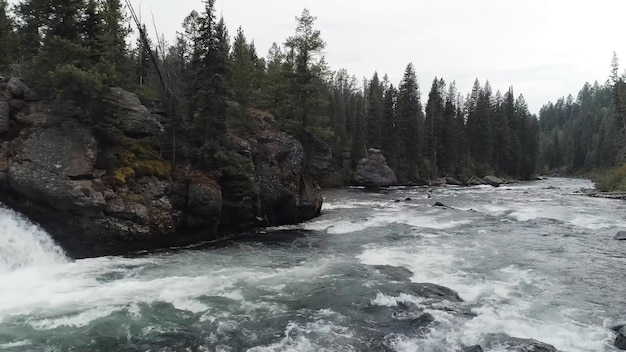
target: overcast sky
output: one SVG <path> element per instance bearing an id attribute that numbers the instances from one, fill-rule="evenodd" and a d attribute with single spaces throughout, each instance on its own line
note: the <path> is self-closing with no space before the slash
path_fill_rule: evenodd
<path id="1" fill-rule="evenodd" d="M 223 15 L 232 36 L 240 25 L 249 39 L 254 39 L 259 55 L 264 56 L 273 42 L 283 43 L 295 30 L 295 18 L 306 7 L 317 20 L 316 24 L 327 44 L 325 57 L 333 70 L 344 68 L 358 77 L 371 77 L 374 71 L 389 75 L 391 82 L 397 85 L 407 64 L 411 61 L 415 65 L 422 92 L 426 95 L 435 76 L 451 81 L 455 80 L 462 94 L 468 93 L 476 77 L 483 83 L 488 79 L 495 90 L 506 91 L 511 84 L 517 95 L 522 93 L 535 114 L 544 103 L 570 93 L 575 95 L 586 81 L 603 83 L 608 77 L 613 50 L 624 56 L 623 63 L 626 68 L 626 21 L 621 20 L 626 12 L 626 1 L 618 0 L 440 0 L 386 0 L 216 0 L 217 15 Z M 136 7 L 140 7 L 145 22 L 153 15 L 158 27 L 168 39 L 173 38 L 184 18 L 192 9 L 202 10 L 202 0 L 132 0 Z"/>

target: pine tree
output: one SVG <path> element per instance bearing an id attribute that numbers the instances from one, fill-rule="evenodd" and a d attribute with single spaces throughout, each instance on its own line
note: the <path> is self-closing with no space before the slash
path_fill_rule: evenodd
<path id="1" fill-rule="evenodd" d="M 232 73 L 230 83 L 231 88 L 232 86 L 234 100 L 239 103 L 243 112 L 258 100 L 258 90 L 263 72 L 260 66 L 258 57 L 253 44 L 248 43 L 241 27 L 239 27 L 238 31 L 233 43 L 232 51 L 230 55 L 230 59 L 232 67 Z"/>
<path id="2" fill-rule="evenodd" d="M 384 91 L 381 81 L 379 80 L 378 73 L 375 72 L 369 83 L 367 93 L 367 108 L 366 131 L 366 143 L 368 147 L 381 148 L 381 140 L 383 133 L 382 127 L 383 113 L 383 97 Z"/>
<path id="3" fill-rule="evenodd" d="M 426 106 L 425 117 L 425 128 L 424 135 L 426 156 L 430 167 L 430 179 L 437 177 L 439 173 L 439 169 L 438 158 L 443 165 L 446 157 L 443 153 L 443 145 L 444 133 L 443 129 L 444 107 L 443 91 L 445 87 L 445 82 L 435 77 L 431 86 Z"/>
<path id="4" fill-rule="evenodd" d="M 227 84 L 229 73 L 229 38 L 223 18 L 218 21 L 215 15 L 214 0 L 204 0 L 205 8 L 203 13 L 198 16 L 192 13 L 189 18 L 190 35 L 193 42 L 190 46 L 193 48 L 190 74 L 195 75 L 192 79 L 194 83 L 190 87 L 195 90 L 192 98 L 196 125 L 199 133 L 197 143 L 209 149 L 202 152 L 202 157 L 209 156 L 220 148 L 221 139 L 226 131 L 226 124 L 227 102 L 230 94 Z M 206 166 L 210 165 L 212 161 L 206 161 Z"/>
<path id="5" fill-rule="evenodd" d="M 321 32 L 314 28 L 316 17 L 311 16 L 308 10 L 304 9 L 300 17 L 296 17 L 297 23 L 296 32 L 293 36 L 288 38 L 285 44 L 288 49 L 292 51 L 295 59 L 294 72 L 291 84 L 291 88 L 295 95 L 297 104 L 294 109 L 296 117 L 300 124 L 300 129 L 301 133 L 307 130 L 313 110 L 319 107 L 320 92 L 316 88 L 315 81 L 320 79 L 326 74 L 326 69 L 323 50 L 326 44 L 321 38 Z"/>
<path id="6" fill-rule="evenodd" d="M 3 48 L 0 51 L 0 73 L 8 72 L 10 68 L 10 64 L 14 62 L 18 50 L 15 39 L 14 24 L 12 18 L 9 17 L 8 12 L 8 4 L 6 0 L 0 0 L 0 48 Z"/>
<path id="7" fill-rule="evenodd" d="M 397 169 L 398 161 L 398 150 L 399 144 L 398 137 L 398 125 L 396 113 L 396 104 L 398 92 L 396 88 L 391 84 L 386 90 L 384 94 L 383 109 L 382 131 L 384 131 L 384 138 L 381 139 L 381 148 L 389 164 L 392 169 Z"/>
<path id="8" fill-rule="evenodd" d="M 409 181 L 416 181 L 420 179 L 419 168 L 422 158 L 422 138 L 423 114 L 418 84 L 414 67 L 411 62 L 406 68 L 404 75 L 399 87 L 396 108 L 398 127 L 399 151 L 399 158 L 404 161 L 398 166 L 398 178 Z"/>
<path id="9" fill-rule="evenodd" d="M 459 173 L 461 166 L 462 155 L 463 129 L 463 117 L 457 119 L 457 116 L 460 112 L 460 107 L 457 106 L 457 94 L 455 82 L 452 82 L 449 86 L 445 99 L 445 104 L 443 114 L 443 125 L 441 139 L 442 139 L 443 161 L 443 170 L 446 175 L 454 175 Z"/>

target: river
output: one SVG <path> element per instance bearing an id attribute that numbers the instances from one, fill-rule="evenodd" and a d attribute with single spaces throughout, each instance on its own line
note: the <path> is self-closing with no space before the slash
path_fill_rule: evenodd
<path id="1" fill-rule="evenodd" d="M 498 339 L 503 335 L 535 339 L 552 345 L 561 351 L 616 351 L 610 326 L 626 322 L 626 242 L 612 239 L 619 230 L 626 230 L 626 201 L 589 198 L 574 192 L 593 186 L 586 180 L 552 178 L 548 180 L 492 187 L 393 188 L 383 193 L 354 188 L 325 191 L 322 216 L 304 224 L 265 229 L 246 234 L 216 244 L 131 256 L 68 260 L 43 231 L 12 211 L 0 209 L 0 350 L 5 351 L 355 351 L 460 351 L 465 346 L 480 344 L 487 351 L 508 351 L 508 347 Z M 455 290 L 463 301 L 455 300 L 445 288 L 420 283 L 432 283 Z M 432 206 L 436 200 L 447 207 Z"/>

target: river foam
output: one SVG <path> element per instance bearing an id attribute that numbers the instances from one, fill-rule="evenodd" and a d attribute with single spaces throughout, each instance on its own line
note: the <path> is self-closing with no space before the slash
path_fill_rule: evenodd
<path id="1" fill-rule="evenodd" d="M 57 265 L 67 262 L 67 260 L 62 249 L 56 245 L 49 235 L 38 226 L 33 224 L 17 213 L 6 208 L 0 207 L 0 275 L 19 269 L 33 267 L 45 267 Z"/>

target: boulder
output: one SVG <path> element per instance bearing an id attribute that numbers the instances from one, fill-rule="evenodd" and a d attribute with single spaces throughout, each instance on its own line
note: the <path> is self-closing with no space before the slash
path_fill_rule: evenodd
<path id="1" fill-rule="evenodd" d="M 475 345 L 471 346 L 468 346 L 463 348 L 463 352 L 482 352 L 484 351 L 482 347 L 479 345 Z"/>
<path id="2" fill-rule="evenodd" d="M 272 225 L 295 223 L 310 219 L 320 214 L 322 203 L 322 197 L 319 187 L 304 171 L 304 151 L 300 142 L 288 134 L 274 130 L 266 129 L 260 133 L 256 140 L 254 151 L 254 155 L 256 178 L 258 183 L 261 207 L 261 215 Z"/>
<path id="3" fill-rule="evenodd" d="M 429 183 L 431 184 L 429 185 L 433 186 L 438 187 L 446 185 L 447 183 L 445 178 L 438 178 Z"/>
<path id="4" fill-rule="evenodd" d="M 10 110 L 9 103 L 6 101 L 1 101 L 0 99 L 0 133 L 8 132 L 9 128 L 10 114 Z"/>
<path id="5" fill-rule="evenodd" d="M 484 179 L 481 179 L 475 176 L 473 176 L 467 181 L 467 185 L 470 186 L 484 185 L 485 183 L 486 182 L 482 180 Z"/>
<path id="6" fill-rule="evenodd" d="M 484 182 L 494 187 L 498 187 L 505 182 L 501 179 L 495 176 L 485 176 L 483 179 Z"/>
<path id="7" fill-rule="evenodd" d="M 23 99 L 25 93 L 28 88 L 24 82 L 19 78 L 15 77 L 11 77 L 7 83 L 7 88 L 13 98 L 18 99 Z"/>
<path id="8" fill-rule="evenodd" d="M 60 126 L 42 129 L 38 128 L 29 130 L 23 135 L 24 139 L 15 140 L 12 146 L 15 151 L 15 155 L 12 159 L 17 162 L 25 160 L 35 164 L 43 170 L 56 174 L 62 177 L 73 177 L 90 176 L 93 172 L 98 150 L 97 143 L 89 128 L 83 126 L 72 120 L 68 120 Z"/>
<path id="9" fill-rule="evenodd" d="M 626 231 L 620 231 L 615 235 L 614 239 L 619 240 L 626 240 Z"/>
<path id="10" fill-rule="evenodd" d="M 89 208 L 97 212 L 103 205 L 102 198 L 89 190 L 89 186 L 75 181 L 72 179 L 90 178 L 93 171 L 98 149 L 97 144 L 89 129 L 72 121 L 68 121 L 61 126 L 44 129 L 32 129 L 23 134 L 22 139 L 16 139 L 11 142 L 12 157 L 8 161 L 8 182 L 12 191 L 27 197 L 32 200 L 43 201 L 61 209 L 76 209 Z"/>
<path id="11" fill-rule="evenodd" d="M 445 177 L 446 184 L 450 185 L 461 186 L 464 184 L 460 181 L 452 177 Z"/>
<path id="12" fill-rule="evenodd" d="M 397 184 L 397 179 L 392 169 L 386 164 L 386 160 L 380 150 L 372 148 L 368 150 L 369 156 L 360 160 L 355 173 L 354 178 L 357 184 L 370 187 L 389 186 Z"/>
<path id="13" fill-rule="evenodd" d="M 105 101 L 106 118 L 113 124 L 128 136 L 133 137 L 152 136 L 164 133 L 164 128 L 158 120 L 140 101 L 136 94 L 127 91 L 118 87 L 112 87 Z"/>
<path id="14" fill-rule="evenodd" d="M 616 334 L 616 339 L 615 337 L 614 345 L 615 347 L 621 350 L 626 350 L 626 324 L 621 324 L 611 328 Z"/>
<path id="15" fill-rule="evenodd" d="M 187 220 L 187 225 L 192 227 L 207 226 L 216 228 L 219 220 L 222 204 L 222 193 L 219 185 L 213 180 L 208 177 L 194 177 L 189 185 L 187 193 L 188 202 L 187 207 L 188 211 Z"/>
<path id="16" fill-rule="evenodd" d="M 390 285 L 385 288 L 390 291 L 384 293 L 396 296 L 403 294 L 409 293 L 416 296 L 433 300 L 438 302 L 446 300 L 450 302 L 457 303 L 463 302 L 463 299 L 459 296 L 457 292 L 447 287 L 431 283 L 424 283 L 404 282 L 400 285 Z"/>
<path id="17" fill-rule="evenodd" d="M 51 103 L 46 101 L 42 101 L 38 102 L 34 102 L 27 104 L 25 108 L 19 110 L 15 115 L 15 120 L 24 127 L 42 127 L 57 126 L 67 119 L 65 115 L 61 116 L 54 113 Z M 64 111 L 64 115 L 69 112 Z"/>
<path id="18" fill-rule="evenodd" d="M 626 350 L 626 335 L 622 334 L 624 333 L 618 333 L 614 342 L 615 347 L 621 350 Z"/>
<path id="19" fill-rule="evenodd" d="M 463 299 L 459 296 L 457 292 L 447 287 L 431 283 L 410 283 L 408 286 L 413 293 L 420 297 L 435 299 L 440 300 L 447 300 L 451 302 L 463 302 Z"/>

